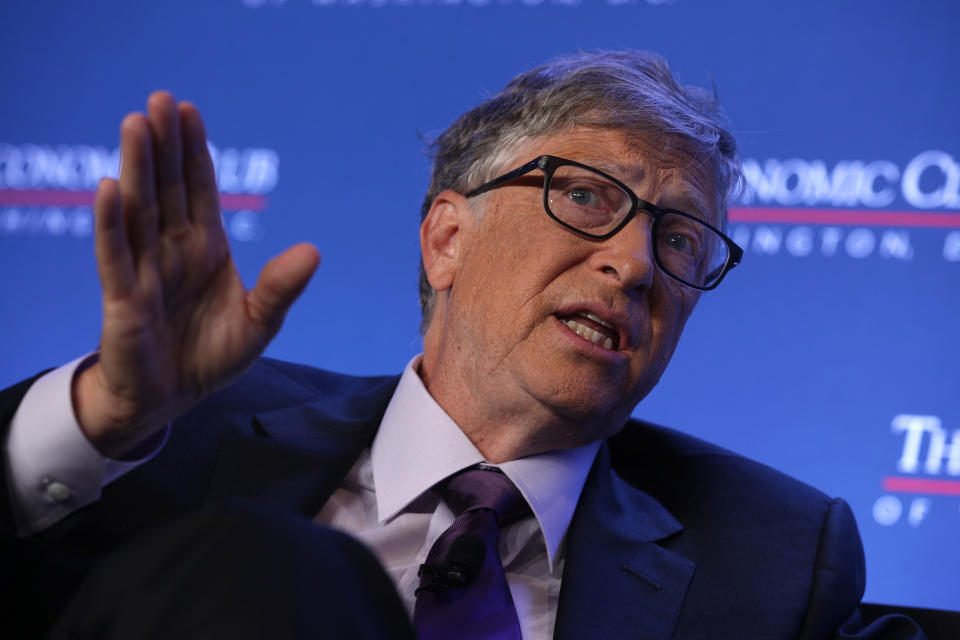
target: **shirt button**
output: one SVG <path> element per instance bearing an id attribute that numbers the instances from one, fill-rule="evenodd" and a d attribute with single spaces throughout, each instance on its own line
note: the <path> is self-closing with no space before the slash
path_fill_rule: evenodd
<path id="1" fill-rule="evenodd" d="M 45 484 L 44 490 L 46 497 L 57 503 L 62 503 L 71 498 L 71 489 L 65 484 L 58 481 L 50 481 Z"/>

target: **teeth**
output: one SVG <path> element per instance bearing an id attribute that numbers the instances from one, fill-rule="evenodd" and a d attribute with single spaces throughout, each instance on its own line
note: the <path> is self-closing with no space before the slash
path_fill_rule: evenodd
<path id="1" fill-rule="evenodd" d="M 571 319 L 564 320 L 564 324 L 578 335 L 592 343 L 601 346 L 606 349 L 613 349 L 613 343 L 612 339 L 598 332 Z M 600 321 L 589 315 L 585 314 L 585 316 L 600 323 Z M 603 326 L 609 326 L 605 322 Z"/>
<path id="2" fill-rule="evenodd" d="M 613 325 L 610 324 L 594 314 L 587 312 L 582 313 L 583 316 L 601 325 L 611 329 L 614 329 Z"/>

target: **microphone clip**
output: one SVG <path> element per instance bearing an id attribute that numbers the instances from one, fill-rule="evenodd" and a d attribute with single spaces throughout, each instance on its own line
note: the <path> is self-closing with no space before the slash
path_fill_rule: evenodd
<path id="1" fill-rule="evenodd" d="M 441 565 L 421 564 L 418 571 L 418 575 L 421 579 L 416 594 L 425 589 L 438 591 L 462 588 L 468 585 L 479 572 L 482 566 L 486 552 L 486 544 L 477 536 L 469 533 L 465 533 L 454 539 L 446 556 L 446 562 Z"/>
<path id="2" fill-rule="evenodd" d="M 430 565 L 425 563 L 420 565 L 418 575 L 421 579 L 421 586 L 417 591 L 424 589 L 452 589 L 464 587 L 471 582 L 477 573 L 476 568 L 460 563 L 448 563 L 442 566 Z"/>

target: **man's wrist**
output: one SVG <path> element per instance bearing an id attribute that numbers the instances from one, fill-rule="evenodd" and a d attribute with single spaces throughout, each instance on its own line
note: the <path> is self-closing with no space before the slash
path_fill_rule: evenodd
<path id="1" fill-rule="evenodd" d="M 73 413 L 79 429 L 89 442 L 103 457 L 119 461 L 139 458 L 137 452 L 156 444 L 158 434 L 162 435 L 161 442 L 165 439 L 164 430 L 169 421 L 161 420 L 151 423 L 126 425 L 114 417 L 116 407 L 108 407 L 103 399 L 107 395 L 103 392 L 102 367 L 99 361 L 99 354 L 95 354 L 78 366 L 71 384 L 70 394 Z"/>

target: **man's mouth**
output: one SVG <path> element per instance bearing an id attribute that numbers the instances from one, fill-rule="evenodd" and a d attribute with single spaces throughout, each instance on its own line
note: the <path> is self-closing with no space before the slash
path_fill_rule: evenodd
<path id="1" fill-rule="evenodd" d="M 590 312 L 579 312 L 558 317 L 568 328 L 579 336 L 597 346 L 610 350 L 618 350 L 620 339 L 619 333 L 613 325 Z"/>

